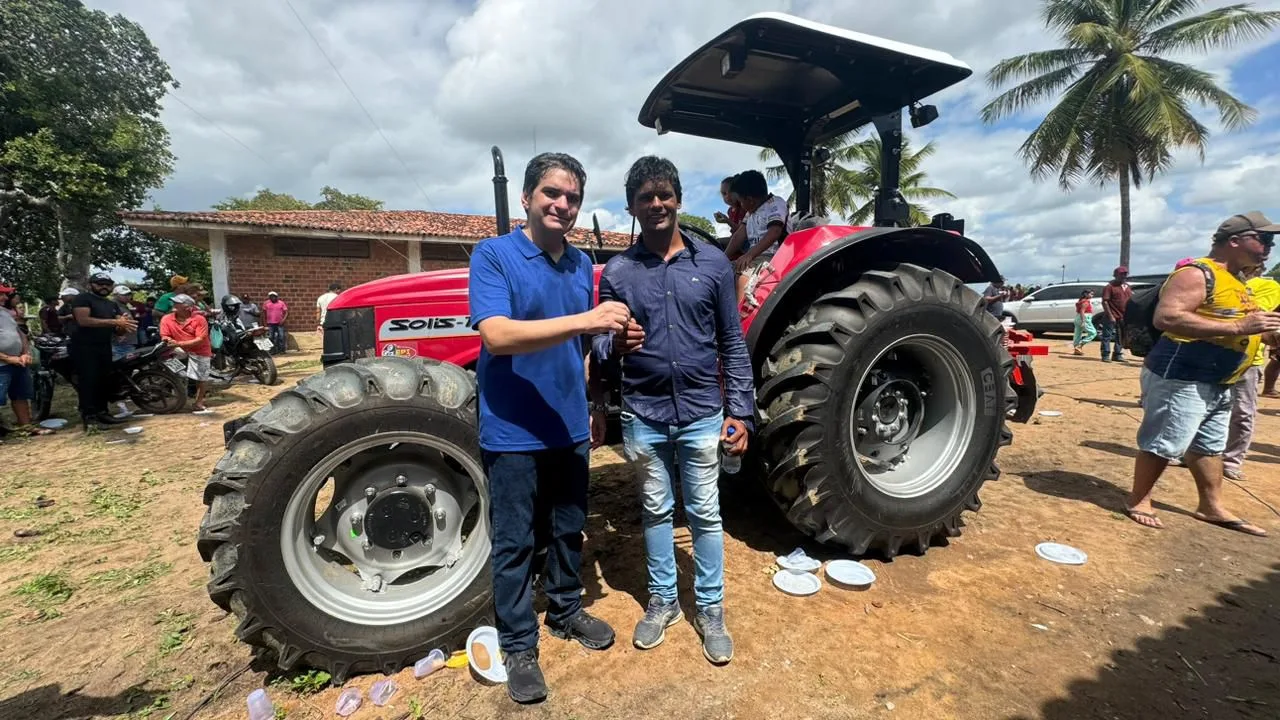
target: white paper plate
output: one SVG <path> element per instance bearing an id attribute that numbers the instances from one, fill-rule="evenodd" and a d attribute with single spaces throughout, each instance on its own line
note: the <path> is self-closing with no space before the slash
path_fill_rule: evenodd
<path id="1" fill-rule="evenodd" d="M 1035 553 L 1042 558 L 1058 564 L 1075 565 L 1083 565 L 1087 560 L 1087 554 L 1080 550 L 1073 547 L 1057 543 L 1047 542 L 1035 546 Z"/>
<path id="2" fill-rule="evenodd" d="M 811 557 L 807 556 L 802 548 L 796 548 L 793 552 L 786 556 L 777 556 L 775 561 L 778 566 L 786 570 L 801 572 L 811 572 L 816 570 L 821 567 L 822 563 L 818 560 Z"/>
<path id="3" fill-rule="evenodd" d="M 485 679 L 495 683 L 506 683 L 507 675 L 503 661 L 496 629 L 490 626 L 481 626 L 472 631 L 467 640 L 466 645 L 467 655 L 470 666 L 475 672 Z M 490 663 L 488 669 L 481 669 L 472 656 L 471 649 L 476 642 L 484 647 L 490 658 Z"/>
<path id="4" fill-rule="evenodd" d="M 876 579 L 874 572 L 868 567 L 860 562 L 849 560 L 836 560 L 828 563 L 825 571 L 828 579 L 838 584 L 853 587 L 863 587 L 871 585 Z"/>
<path id="5" fill-rule="evenodd" d="M 39 426 L 43 428 L 56 430 L 61 429 L 67 425 L 68 421 L 62 418 L 49 418 L 39 423 Z"/>
<path id="6" fill-rule="evenodd" d="M 783 570 L 773 574 L 773 584 L 780 590 L 785 593 L 796 596 L 807 596 L 818 592 L 821 586 L 821 580 L 815 575 L 808 572 L 798 572 L 787 570 Z"/>
<path id="7" fill-rule="evenodd" d="M 1054 410 L 1045 410 L 1039 412 L 1039 415 L 1046 417 L 1058 417 L 1062 416 L 1062 412 Z"/>
<path id="8" fill-rule="evenodd" d="M 210 408 L 205 408 L 207 409 L 196 411 L 192 411 L 191 415 L 192 414 L 199 415 L 207 415 L 214 414 L 214 410 Z"/>
<path id="9" fill-rule="evenodd" d="M 124 432 L 128 434 L 137 434 L 143 432 L 143 426 L 131 426 L 123 429 Z"/>

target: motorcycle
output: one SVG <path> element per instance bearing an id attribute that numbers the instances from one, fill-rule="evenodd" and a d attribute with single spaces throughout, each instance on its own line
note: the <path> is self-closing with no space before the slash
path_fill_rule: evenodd
<path id="1" fill-rule="evenodd" d="M 216 321 L 222 334 L 222 342 L 212 358 L 210 380 L 213 387 L 222 388 L 229 386 L 239 375 L 250 375 L 263 385 L 273 385 L 277 381 L 278 371 L 271 353 L 272 343 L 267 336 L 268 328 L 256 325 L 247 328 L 238 321 L 224 317 Z"/>
<path id="2" fill-rule="evenodd" d="M 186 406 L 186 365 L 175 349 L 163 344 L 154 344 L 141 347 L 113 361 L 108 372 L 102 377 L 104 398 L 110 403 L 129 399 L 144 413 L 169 414 L 181 411 Z M 47 334 L 34 337 L 33 344 L 38 355 L 38 363 L 33 380 L 35 391 L 32 412 L 36 422 L 49 418 L 55 387 L 59 375 L 75 388 L 78 380 L 69 351 L 69 338 Z"/>

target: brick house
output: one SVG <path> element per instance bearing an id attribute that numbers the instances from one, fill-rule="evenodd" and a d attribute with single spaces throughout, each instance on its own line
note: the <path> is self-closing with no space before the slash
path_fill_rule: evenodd
<path id="1" fill-rule="evenodd" d="M 135 228 L 210 251 L 214 302 L 229 292 L 249 296 L 259 303 L 273 290 L 291 307 L 287 327 L 292 332 L 313 330 L 315 323 L 315 300 L 335 281 L 349 287 L 387 276 L 466 266 L 473 245 L 495 234 L 497 221 L 491 216 L 452 214 L 421 211 L 224 211 L 168 212 L 134 211 L 121 213 L 122 221 Z M 603 232 L 600 246 L 592 232 L 578 227 L 571 234 L 571 240 L 602 263 L 628 246 L 631 238 L 625 233 Z"/>

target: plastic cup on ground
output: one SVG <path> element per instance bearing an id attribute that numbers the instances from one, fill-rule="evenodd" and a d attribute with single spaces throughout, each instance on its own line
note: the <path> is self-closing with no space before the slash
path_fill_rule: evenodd
<path id="1" fill-rule="evenodd" d="M 265 689 L 259 688 L 253 691 L 248 695 L 247 700 L 248 715 L 251 720 L 273 720 L 275 714 L 273 705 L 266 693 Z"/>
<path id="2" fill-rule="evenodd" d="M 372 685 L 369 692 L 371 700 L 375 706 L 385 706 L 398 688 L 393 679 L 386 678 L 377 681 Z"/>
<path id="3" fill-rule="evenodd" d="M 416 679 L 421 679 L 430 675 L 440 669 L 445 667 L 447 658 L 443 650 L 437 648 L 432 650 L 428 655 L 415 663 L 414 668 L 414 675 Z"/>
<path id="4" fill-rule="evenodd" d="M 339 716 L 346 717 L 350 716 L 358 710 L 362 703 L 362 696 L 361 691 L 357 688 L 347 688 L 343 690 L 335 704 L 335 711 Z"/>

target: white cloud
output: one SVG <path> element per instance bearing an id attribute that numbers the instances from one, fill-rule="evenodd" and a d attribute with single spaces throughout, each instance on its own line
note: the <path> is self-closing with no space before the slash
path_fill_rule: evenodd
<path id="1" fill-rule="evenodd" d="M 677 61 L 739 18 L 761 10 L 779 10 L 877 35 L 947 51 L 976 69 L 973 78 L 937 96 L 944 115 L 919 136 L 937 141 L 939 151 L 926 167 L 933 183 L 959 196 L 932 209 L 966 218 L 968 233 L 981 242 L 1011 278 L 1031 282 L 1067 276 L 1107 274 L 1118 253 L 1118 202 L 1115 189 L 1083 186 L 1064 194 L 1053 181 L 1032 182 L 1016 152 L 1026 130 L 982 127 L 976 111 L 992 97 L 983 74 L 999 58 L 1055 45 L 1039 19 L 1039 3 L 990 0 L 917 0 L 904 4 L 853 3 L 842 0 L 655 0 L 637 5 L 594 0 L 560 13 L 535 0 L 363 0 L 289 0 L 398 152 L 392 153 L 284 2 L 171 0 L 89 0 L 90 6 L 124 14 L 142 24 L 183 85 L 175 95 L 254 150 L 248 152 L 176 100 L 167 100 L 164 116 L 178 159 L 176 172 L 154 199 L 166 209 L 198 209 L 263 186 L 313 199 L 323 184 L 384 199 L 389 207 L 492 212 L 490 145 L 499 144 L 506 157 L 510 207 L 518 215 L 522 169 L 535 150 L 561 149 L 580 158 L 589 172 L 582 226 L 596 213 L 603 229 L 630 230 L 621 192 L 625 173 L 634 158 L 652 151 L 674 160 L 685 179 L 684 210 L 709 217 L 719 208 L 718 180 L 726 174 L 760 165 L 755 148 L 677 135 L 658 136 L 636 123 L 639 107 L 655 82 Z M 1280 212 L 1270 191 L 1280 165 L 1280 131 L 1274 130 L 1280 98 L 1253 98 L 1264 118 L 1259 130 L 1214 136 L 1203 168 L 1195 157 L 1182 158 L 1172 173 L 1133 194 L 1135 270 L 1152 269 L 1198 249 L 1221 217 L 1247 207 Z M 1232 67 L 1271 38 L 1194 60 L 1235 87 Z M 1255 3 L 1260 9 L 1280 9 L 1280 0 Z M 791 192 L 786 181 L 772 184 L 780 195 Z"/>

